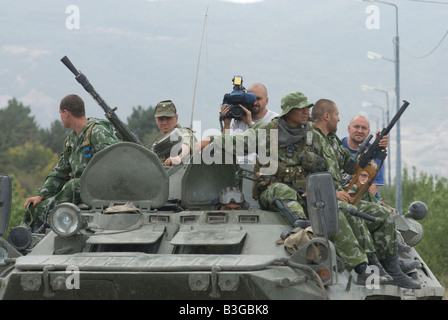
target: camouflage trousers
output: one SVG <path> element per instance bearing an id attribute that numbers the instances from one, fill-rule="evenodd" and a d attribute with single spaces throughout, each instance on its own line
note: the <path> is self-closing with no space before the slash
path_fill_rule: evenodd
<path id="1" fill-rule="evenodd" d="M 346 211 L 342 211 L 346 218 L 348 222 L 360 245 L 363 249 L 366 254 L 372 253 L 376 252 L 373 238 L 366 224 L 367 221 L 361 218 L 352 215 Z M 346 202 L 342 201 L 338 201 L 338 206 L 345 208 L 349 207 L 358 210 L 355 206 L 351 205 Z"/>
<path id="2" fill-rule="evenodd" d="M 398 243 L 395 225 L 395 221 L 393 217 L 393 211 L 377 202 L 372 202 L 360 200 L 356 206 L 358 210 L 377 218 L 377 222 L 372 222 L 362 219 L 372 236 L 375 249 L 378 258 L 383 259 L 398 255 Z"/>
<path id="3" fill-rule="evenodd" d="M 329 238 L 334 244 L 337 254 L 343 259 L 348 270 L 352 269 L 361 263 L 368 263 L 367 256 L 365 252 L 359 243 L 345 215 L 339 209 L 338 218 L 339 229 L 337 234 L 329 237 Z M 262 191 L 259 197 L 260 206 L 265 209 L 280 211 L 274 201 L 275 197 L 276 198 L 283 202 L 290 210 L 293 213 L 298 217 L 308 219 L 308 217 L 305 209 L 306 205 L 295 190 L 282 183 L 272 183 L 266 190 Z"/>
<path id="4" fill-rule="evenodd" d="M 46 224 L 48 215 L 54 207 L 61 203 L 68 202 L 78 204 L 81 202 L 80 195 L 80 178 L 76 178 L 67 182 L 63 187 L 60 192 L 53 196 L 42 201 L 33 208 L 30 204 L 29 208 L 25 212 L 21 225 L 29 227 L 33 232 L 44 232 L 42 227 Z"/>

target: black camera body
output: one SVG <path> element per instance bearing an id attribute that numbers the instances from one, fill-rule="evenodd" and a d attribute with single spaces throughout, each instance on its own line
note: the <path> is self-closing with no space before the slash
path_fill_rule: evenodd
<path id="1" fill-rule="evenodd" d="M 243 80 L 241 76 L 236 76 L 232 79 L 233 85 L 234 83 L 233 91 L 224 95 L 223 102 L 222 104 L 227 104 L 229 107 L 229 112 L 225 115 L 220 115 L 220 119 L 231 118 L 238 119 L 242 116 L 245 115 L 245 111 L 241 108 L 240 104 L 241 105 L 250 110 L 256 101 L 257 99 L 255 94 L 246 92 L 246 89 L 242 86 Z"/>

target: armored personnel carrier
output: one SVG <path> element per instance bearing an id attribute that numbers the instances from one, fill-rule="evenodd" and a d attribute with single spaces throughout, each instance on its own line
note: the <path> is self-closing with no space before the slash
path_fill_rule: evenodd
<path id="1" fill-rule="evenodd" d="M 282 234 L 292 232 L 291 223 L 279 212 L 261 210 L 251 196 L 251 181 L 239 178 L 238 171 L 248 165 L 226 164 L 205 164 L 193 158 L 191 163 L 173 167 L 163 167 L 155 154 L 140 145 L 129 142 L 121 142 L 95 154 L 81 177 L 81 196 L 83 204 L 79 206 L 69 203 L 59 204 L 48 217 L 49 227 L 44 235 L 31 234 L 21 227 L 11 230 L 12 237 L 9 242 L 0 237 L 0 299 L 206 299 L 232 299 L 236 300 L 271 299 L 443 299 L 445 290 L 413 247 L 405 258 L 419 260 L 420 264 L 413 272 L 413 276 L 421 283 L 421 290 L 408 290 L 392 285 L 376 285 L 374 272 L 371 281 L 363 285 L 357 285 L 356 274 L 345 269 L 328 237 L 337 227 L 335 196 L 325 173 L 312 175 L 308 179 L 307 198 L 314 237 L 292 251 L 286 250 Z M 211 209 L 211 203 L 225 187 L 239 187 L 252 207 L 248 210 L 226 211 Z M 406 243 L 412 247 L 421 240 L 422 226 L 412 218 L 412 209 L 409 214 L 396 216 L 397 228 Z M 0 230 L 3 235 L 8 227 L 11 186 L 7 176 L 1 176 Z"/>

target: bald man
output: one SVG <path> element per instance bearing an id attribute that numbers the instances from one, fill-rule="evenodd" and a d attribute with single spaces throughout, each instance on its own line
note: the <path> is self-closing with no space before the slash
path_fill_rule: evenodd
<path id="1" fill-rule="evenodd" d="M 352 154 L 355 154 L 360 144 L 364 142 L 370 133 L 370 124 L 369 120 L 365 117 L 361 115 L 357 115 L 351 119 L 350 123 L 348 126 L 348 137 L 344 137 L 341 141 L 344 147 L 348 149 Z M 378 200 L 380 200 L 378 192 L 379 187 L 384 185 L 384 166 L 382 166 L 371 186 L 369 189 L 369 193 L 376 196 L 374 197 Z M 375 160 L 378 165 L 382 162 L 380 160 Z"/>

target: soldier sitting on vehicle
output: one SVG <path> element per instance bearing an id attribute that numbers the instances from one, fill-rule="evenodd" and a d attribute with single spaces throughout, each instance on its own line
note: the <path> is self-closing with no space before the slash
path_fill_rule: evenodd
<path id="1" fill-rule="evenodd" d="M 392 210 L 381 205 L 380 203 L 361 200 L 354 206 L 360 211 L 377 218 L 375 222 L 363 221 L 358 219 L 354 221 L 354 217 L 350 215 L 346 215 L 347 219 L 358 238 L 369 258 L 370 263 L 378 266 L 381 272 L 383 271 L 382 266 L 384 266 L 385 272 L 393 278 L 392 283 L 404 288 L 415 289 L 421 288 L 420 284 L 414 281 L 404 273 L 400 266 L 397 253 L 398 251 L 398 243 L 395 226 L 395 221 L 392 215 Z M 336 104 L 332 100 L 326 99 L 320 99 L 314 105 L 312 115 L 314 122 L 310 126 L 313 130 L 313 140 L 311 145 L 316 153 L 322 156 L 327 161 L 328 165 L 327 171 L 332 175 L 336 191 L 336 195 L 339 205 L 342 207 L 352 206 L 350 203 L 350 196 L 344 189 L 342 175 L 343 170 L 352 175 L 354 169 L 349 165 L 352 157 L 350 152 L 343 146 L 336 134 L 339 120 L 339 110 Z M 387 147 L 388 140 L 384 136 L 382 146 Z M 358 224 L 362 221 L 362 225 Z M 370 238 L 368 242 L 366 240 Z"/>
<path id="2" fill-rule="evenodd" d="M 164 134 L 152 145 L 152 151 L 157 154 L 162 163 L 166 166 L 175 166 L 182 163 L 182 159 L 193 154 L 193 150 L 196 140 L 193 133 L 190 128 L 181 127 L 178 123 L 178 116 L 176 108 L 174 104 L 171 100 L 166 100 L 158 103 L 155 109 L 155 114 L 156 122 L 160 130 Z"/>
<path id="3" fill-rule="evenodd" d="M 109 121 L 92 118 L 87 119 L 85 115 L 85 108 L 83 100 L 77 95 L 71 94 L 62 99 L 59 109 L 61 120 L 65 128 L 72 129 L 65 141 L 65 147 L 56 165 L 46 179 L 44 184 L 38 191 L 36 196 L 28 198 L 24 203 L 25 215 L 21 224 L 31 228 L 32 232 L 43 233 L 47 216 L 52 209 L 58 204 L 64 202 L 71 202 L 77 204 L 81 203 L 80 194 L 80 177 L 90 159 L 94 154 L 112 144 L 117 142 L 112 125 Z"/>
<path id="4" fill-rule="evenodd" d="M 272 176 L 277 182 L 265 182 L 266 179 L 257 179 L 256 195 L 262 208 L 276 210 L 282 212 L 287 218 L 291 215 L 293 219 L 308 219 L 305 202 L 297 190 L 305 188 L 306 176 L 314 172 L 325 171 L 327 162 L 315 153 L 308 151 L 307 140 L 307 130 L 310 108 L 314 105 L 308 102 L 306 97 L 301 92 L 291 92 L 284 96 L 281 102 L 282 114 L 267 124 L 258 124 L 241 135 L 227 136 L 229 135 L 212 136 L 202 140 L 198 146 L 202 150 L 213 141 L 218 149 L 226 146 L 229 139 L 245 146 L 251 143 L 260 144 L 270 141 L 270 135 L 278 134 L 278 143 L 273 142 L 266 148 L 274 148 L 278 146 L 277 158 L 278 162 L 278 170 Z M 339 230 L 337 234 L 330 237 L 335 246 L 337 252 L 344 261 L 348 270 L 354 269 L 362 283 L 371 275 L 367 271 L 368 261 L 367 256 L 357 239 L 343 212 L 339 210 L 338 215 Z M 265 134 L 265 141 L 256 139 L 261 129 Z M 258 163 L 254 166 L 261 173 L 263 166 Z M 380 283 L 388 282 L 386 278 L 380 276 Z M 287 209 L 282 211 L 278 203 Z"/>

